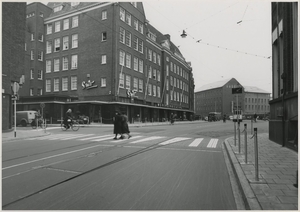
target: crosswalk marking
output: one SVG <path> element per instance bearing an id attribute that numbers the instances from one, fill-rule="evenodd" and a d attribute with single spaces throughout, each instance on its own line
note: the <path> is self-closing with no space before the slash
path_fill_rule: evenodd
<path id="1" fill-rule="evenodd" d="M 159 139 L 163 138 L 165 137 L 159 136 L 153 136 L 149 137 L 135 141 L 129 143 L 138 143 L 148 141 Z"/>
<path id="2" fill-rule="evenodd" d="M 171 144 L 182 141 L 186 141 L 186 142 L 182 144 L 194 148 L 199 146 L 203 147 L 205 146 L 208 148 L 217 148 L 218 143 L 219 139 L 211 138 L 196 138 L 180 137 L 176 137 L 169 139 L 165 136 L 148 136 L 150 137 L 143 135 L 135 135 L 129 139 L 125 138 L 126 139 L 120 139 L 114 140 L 113 137 L 115 135 L 109 134 L 104 135 L 86 134 L 77 134 L 63 133 L 61 134 L 54 134 L 41 137 L 30 138 L 24 139 L 27 140 L 68 140 L 91 141 L 98 141 L 96 142 L 104 141 L 112 143 L 120 143 L 124 142 L 132 144 L 136 144 L 149 141 L 153 141 L 158 140 L 158 145 L 166 145 Z"/>
<path id="3" fill-rule="evenodd" d="M 110 135 L 106 135 L 91 137 L 84 138 L 82 139 L 78 139 L 81 140 L 87 140 L 99 138 L 109 137 L 113 136 L 111 134 Z"/>
<path id="4" fill-rule="evenodd" d="M 208 148 L 216 148 L 217 142 L 218 144 L 218 139 L 211 139 L 207 147 Z"/>
<path id="5" fill-rule="evenodd" d="M 197 138 L 188 146 L 191 147 L 196 147 L 201 143 L 204 138 Z"/>
<path id="6" fill-rule="evenodd" d="M 186 140 L 191 138 L 180 137 L 176 137 L 176 138 L 171 139 L 161 143 L 158 145 L 165 145 L 170 144 L 181 141 Z"/>
<path id="7" fill-rule="evenodd" d="M 75 139 L 87 136 L 91 136 L 95 134 L 87 134 L 85 135 L 73 135 L 73 136 L 61 139 L 62 140 L 66 140 Z"/>

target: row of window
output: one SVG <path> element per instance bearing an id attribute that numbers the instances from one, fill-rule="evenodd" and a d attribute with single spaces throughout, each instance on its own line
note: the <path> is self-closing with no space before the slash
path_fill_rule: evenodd
<path id="1" fill-rule="evenodd" d="M 42 80 L 43 78 L 43 70 L 38 70 L 37 73 L 37 78 L 38 80 Z M 34 69 L 31 69 L 30 72 L 30 79 L 34 79 L 35 78 L 35 74 Z"/>
<path id="2" fill-rule="evenodd" d="M 54 33 L 58 32 L 60 32 L 62 30 L 67 30 L 71 27 L 71 28 L 75 28 L 78 27 L 79 23 L 78 20 L 78 16 L 75 16 L 71 18 L 71 23 L 69 18 L 63 20 L 62 25 L 61 27 L 61 21 L 55 21 L 57 22 L 47 24 L 47 31 L 46 29 L 47 35 L 48 35 L 53 33 L 53 23 L 54 25 Z M 71 24 L 71 26 L 69 25 Z"/>
<path id="3" fill-rule="evenodd" d="M 119 41 L 124 44 L 130 47 L 132 47 L 131 39 L 132 39 L 131 33 L 128 31 L 127 31 L 121 27 L 120 28 L 120 34 Z M 136 36 L 134 36 L 133 39 L 133 49 L 141 53 L 143 53 L 144 44 L 142 39 L 141 39 Z"/>
<path id="4" fill-rule="evenodd" d="M 247 98 L 249 99 L 245 98 L 245 102 L 249 101 L 247 102 L 249 103 L 253 102 L 251 103 L 263 103 L 267 104 L 269 100 L 270 99 L 266 99 L 254 98 Z"/>
<path id="5" fill-rule="evenodd" d="M 132 18 L 131 14 L 127 11 L 124 10 L 126 9 L 120 8 L 120 20 L 124 21 L 124 22 L 130 26 L 132 26 Z M 134 29 L 142 34 L 144 34 L 144 27 L 143 23 L 142 23 L 138 20 L 135 18 L 133 18 L 133 25 Z"/>
<path id="6" fill-rule="evenodd" d="M 159 65 L 159 66 L 161 65 L 161 61 L 160 54 L 156 53 L 153 49 L 153 51 L 150 49 L 147 50 L 149 51 L 145 53 L 147 53 L 146 57 L 148 60 L 153 62 L 154 63 Z"/>
<path id="7" fill-rule="evenodd" d="M 71 36 L 71 49 L 78 48 L 78 34 L 74 34 L 72 35 Z M 70 44 L 69 40 L 69 36 L 65 36 L 63 37 L 62 38 L 62 50 L 68 50 L 69 48 L 69 44 Z M 54 46 L 53 51 L 55 52 L 59 52 L 61 49 L 61 38 L 55 38 L 54 41 Z M 48 40 L 47 42 L 46 40 L 46 52 L 47 54 L 52 53 L 52 45 L 53 41 L 52 40 Z"/>
<path id="8" fill-rule="evenodd" d="M 39 61 L 43 61 L 43 51 L 37 50 L 38 54 L 37 53 L 37 58 Z M 30 54 L 31 60 L 35 60 L 35 51 L 33 50 L 31 50 Z"/>
<path id="9" fill-rule="evenodd" d="M 63 70 L 64 71 L 69 70 L 69 56 L 65 56 L 61 58 L 63 59 L 58 58 L 54 58 L 53 61 L 53 71 L 55 72 L 59 72 L 57 71 Z M 78 65 L 78 55 L 71 55 L 71 61 L 70 66 L 71 64 L 71 70 L 77 69 Z M 51 73 L 52 71 L 52 60 L 48 59 L 50 60 L 46 60 L 46 73 Z M 62 61 L 62 68 L 60 64 L 60 63 L 61 59 Z M 62 69 L 60 69 L 61 67 Z"/>
<path id="10" fill-rule="evenodd" d="M 171 72 L 172 72 L 182 77 L 187 80 L 189 80 L 189 78 L 188 73 L 179 66 L 174 63 L 170 62 L 170 68 Z"/>
<path id="11" fill-rule="evenodd" d="M 131 69 L 131 65 L 132 59 L 131 54 L 128 53 L 122 50 L 120 50 L 119 57 L 119 64 L 122 66 L 126 66 L 126 67 Z M 144 72 L 143 65 L 144 67 L 144 62 L 143 60 L 138 58 L 134 56 L 133 58 L 134 66 L 134 70 L 139 72 L 142 73 Z"/>
<path id="12" fill-rule="evenodd" d="M 77 76 L 70 76 L 70 85 L 69 84 L 69 78 L 67 75 L 66 77 L 58 78 L 54 78 L 53 81 L 53 91 L 55 92 L 59 92 L 61 88 L 61 91 L 68 91 L 70 86 L 70 89 L 71 90 L 77 90 Z M 52 79 L 46 79 L 45 82 L 45 92 L 52 92 Z"/>
<path id="13" fill-rule="evenodd" d="M 270 106 L 268 105 L 245 105 L 245 110 L 261 110 L 268 111 Z"/>

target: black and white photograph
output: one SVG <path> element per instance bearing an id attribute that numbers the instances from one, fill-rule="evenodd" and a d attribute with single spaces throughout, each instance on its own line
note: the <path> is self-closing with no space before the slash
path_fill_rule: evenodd
<path id="1" fill-rule="evenodd" d="M 22 1 L 2 1 L 2 99 L 2 167 L 2 210 L 35 210 L 160 211 L 175 210 L 179 211 L 240 210 L 283 210 L 298 211 L 298 30 L 298 1 L 242 0 L 147 0 L 138 2 L 90 1 L 75 2 L 51 1 L 30 2 Z"/>

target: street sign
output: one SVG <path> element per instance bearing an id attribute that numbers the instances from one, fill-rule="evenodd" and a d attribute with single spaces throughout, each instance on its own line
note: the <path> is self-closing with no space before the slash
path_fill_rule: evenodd
<path id="1" fill-rule="evenodd" d="M 40 107 L 43 108 L 45 107 L 45 103 L 40 103 Z"/>
<path id="2" fill-rule="evenodd" d="M 19 84 L 16 82 L 14 82 L 13 86 L 12 84 L 12 89 L 14 93 L 14 94 L 18 93 L 19 89 Z"/>

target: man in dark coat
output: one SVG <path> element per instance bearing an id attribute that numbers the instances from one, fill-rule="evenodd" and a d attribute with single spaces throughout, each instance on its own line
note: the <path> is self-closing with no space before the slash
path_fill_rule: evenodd
<path id="1" fill-rule="evenodd" d="M 115 135 L 114 139 L 117 139 L 117 135 L 119 134 L 122 136 L 119 138 L 123 137 L 122 132 L 122 119 L 121 114 L 117 111 L 115 112 L 114 121 L 114 130 L 113 132 Z"/>
<path id="2" fill-rule="evenodd" d="M 128 123 L 128 119 L 127 115 L 123 112 L 121 116 L 122 117 L 121 120 L 121 130 L 122 134 L 120 138 L 120 139 L 124 139 L 124 138 L 123 134 L 127 134 L 128 135 L 128 139 L 133 136 L 130 135 L 130 133 Z"/>

